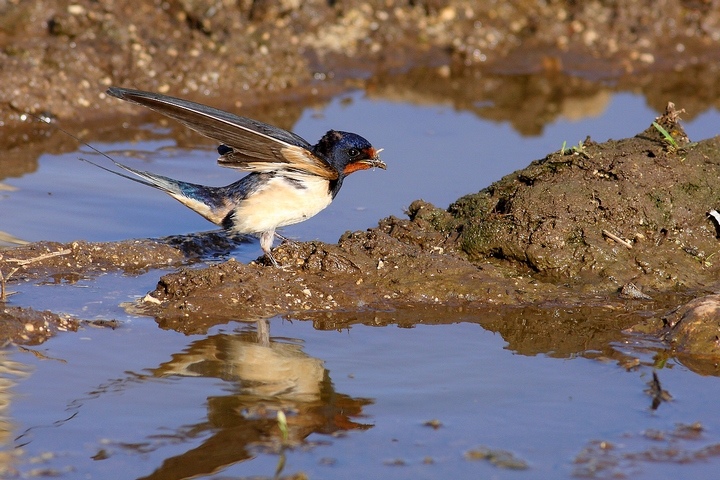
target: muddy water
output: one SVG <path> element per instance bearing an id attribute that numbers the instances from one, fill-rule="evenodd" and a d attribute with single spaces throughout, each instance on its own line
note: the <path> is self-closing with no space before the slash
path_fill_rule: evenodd
<path id="1" fill-rule="evenodd" d="M 622 475 L 640 478 L 712 477 L 720 460 L 720 423 L 713 400 L 720 392 L 716 377 L 700 377 L 674 361 L 665 362 L 659 346 L 636 337 L 619 337 L 600 351 L 566 352 L 557 344 L 532 355 L 513 351 L 485 319 L 470 312 L 418 312 L 415 328 L 354 326 L 348 330 L 316 331 L 310 323 L 275 317 L 268 323 L 242 320 L 212 329 L 207 335 L 188 336 L 158 328 L 153 319 L 130 316 L 119 306 L 151 291 L 163 270 L 136 276 L 109 274 L 94 278 L 59 279 L 54 285 L 12 285 L 11 303 L 72 314 L 84 319 L 119 319 L 120 327 L 115 330 L 85 326 L 79 333 L 61 335 L 31 350 L 8 350 L 3 360 L 7 379 L 2 417 L 8 422 L 2 437 L 7 455 L 1 456 L 6 475 L 94 478 L 273 477 L 305 473 L 311 478 L 607 478 Z M 418 105 L 367 98 L 359 91 L 333 100 L 329 105 L 306 109 L 293 129 L 312 141 L 329 128 L 358 131 L 384 149 L 389 171 L 362 172 L 348 179 L 334 205 L 314 219 L 285 230 L 287 236 L 334 242 L 345 230 L 369 228 L 385 215 L 402 215 L 403 208 L 419 197 L 443 207 L 564 144 L 570 147 L 590 134 L 596 141 L 624 137 L 644 129 L 654 114 L 641 98 L 628 94 L 608 95 L 599 107 L 575 106 L 535 137 L 523 137 L 507 123 L 494 123 L 447 105 Z M 79 153 L 41 156 L 37 170 L 1 181 L 9 188 L 0 192 L 0 230 L 24 240 L 118 240 L 137 237 L 157 237 L 210 229 L 210 225 L 164 195 L 77 161 L 88 149 Z M 233 181 L 233 172 L 214 166 L 212 148 L 179 149 L 173 140 L 160 138 L 151 142 L 95 145 L 134 167 L 192 181 L 217 185 Z M 684 124 L 691 140 L 716 135 L 720 115 L 712 110 Z M 659 380 L 674 398 L 653 412 L 647 390 L 654 366 L 659 367 Z M 240 245 L 233 254 L 243 262 L 260 255 L 256 241 Z M 275 418 L 279 409 L 287 412 L 289 433 L 284 437 Z M 569 314 L 569 321 L 582 322 L 584 313 Z M 164 127 L 144 125 L 162 137 Z"/>

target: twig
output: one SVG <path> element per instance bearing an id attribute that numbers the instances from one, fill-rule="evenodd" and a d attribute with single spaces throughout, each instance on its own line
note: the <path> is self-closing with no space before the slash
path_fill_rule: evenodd
<path id="1" fill-rule="evenodd" d="M 628 248 L 628 249 L 632 249 L 633 248 L 632 244 L 625 240 L 615 235 L 604 229 L 601 231 L 603 235 L 612 240 Z"/>
<path id="2" fill-rule="evenodd" d="M 35 257 L 28 259 L 8 259 L 7 262 L 16 262 L 19 266 L 23 266 L 57 256 L 66 255 L 72 252 L 70 249 L 64 249 L 54 252 L 52 252 Z"/>
<path id="3" fill-rule="evenodd" d="M 7 295 L 6 294 L 6 283 L 19 269 L 26 265 L 54 257 L 64 255 L 71 253 L 71 249 L 65 249 L 52 252 L 28 259 L 7 259 L 6 262 L 15 262 L 18 266 L 14 268 L 7 274 L 3 276 L 2 270 L 0 270 L 0 302 L 6 302 Z M 1 254 L 0 259 L 2 259 Z"/>
<path id="4" fill-rule="evenodd" d="M 5 283 L 5 278 L 3 275 L 2 270 L 0 270 L 0 302 L 5 302 L 6 300 Z"/>
<path id="5" fill-rule="evenodd" d="M 6 283 L 14 273 L 22 267 L 16 267 L 9 272 L 6 276 L 3 276 L 1 269 L 0 272 L 0 302 L 6 302 L 7 297 L 6 290 Z"/>

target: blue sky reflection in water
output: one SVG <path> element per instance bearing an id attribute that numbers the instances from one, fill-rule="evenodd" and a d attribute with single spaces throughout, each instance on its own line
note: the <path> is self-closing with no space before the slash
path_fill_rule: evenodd
<path id="1" fill-rule="evenodd" d="M 308 323 L 271 320 L 273 342 L 297 347 L 301 354 L 298 361 L 320 364 L 332 386 L 324 393 L 345 400 L 327 416 L 286 395 L 281 402 L 305 437 L 306 446 L 286 451 L 286 473 L 308 472 L 311 478 L 567 478 L 591 466 L 606 478 L 612 474 L 634 472 L 633 478 L 708 478 L 717 460 L 702 457 L 718 440 L 720 421 L 707 400 L 720 394 L 718 379 L 696 376 L 677 364 L 660 372 L 665 385 L 676 398 L 652 414 L 644 391 L 650 370 L 627 371 L 610 362 L 517 355 L 505 348 L 502 338 L 471 322 L 408 328 L 355 326 L 348 331 L 317 331 Z M 177 462 L 189 473 L 196 452 L 226 454 L 221 470 L 228 477 L 272 476 L 279 457 L 267 447 L 257 445 L 245 451 L 242 416 L 253 429 L 263 430 L 252 419 L 277 406 L 272 398 L 258 399 L 229 374 L 208 374 L 199 361 L 185 374 L 154 375 L 169 362 L 181 363 L 195 353 L 194 345 L 221 337 L 226 344 L 240 339 L 248 327 L 236 323 L 214 328 L 207 336 L 186 336 L 173 332 L 159 332 L 153 322 L 135 318 L 118 330 L 93 329 L 57 338 L 41 349 L 51 360 L 15 354 L 15 359 L 32 365 L 33 373 L 16 387 L 10 414 L 19 427 L 26 456 L 37 459 L 34 467 L 59 472 L 63 478 L 109 478 L 120 469 L 125 477 L 171 478 Z M 464 454 L 482 447 L 508 451 L 529 466 L 529 471 L 501 470 L 488 462 L 466 460 Z M 600 466 L 575 463 L 596 441 L 608 442 Z M 675 438 L 678 426 L 699 421 L 706 430 L 695 439 Z M 688 462 L 650 460 L 666 448 Z M 437 419 L 442 425 L 435 430 L 424 423 Z M 217 441 L 235 445 L 230 454 Z M 366 427 L 347 429 L 352 422 Z"/>
<path id="2" fill-rule="evenodd" d="M 273 476 L 279 456 L 272 452 L 272 421 L 263 421 L 263 409 L 287 408 L 295 433 L 306 440 L 306 447 L 287 450 L 284 473 L 306 472 L 312 478 L 563 478 L 592 473 L 598 479 L 620 474 L 641 478 L 712 478 L 720 459 L 711 453 L 720 446 L 720 417 L 711 399 L 720 395 L 720 384 L 715 377 L 701 377 L 672 362 L 659 372 L 661 381 L 676 398 L 653 413 L 645 391 L 652 372 L 647 367 L 628 371 L 613 362 L 521 355 L 509 349 L 501 336 L 482 328 L 483 320 L 470 313 L 459 323 L 408 328 L 354 326 L 349 331 L 315 330 L 310 323 L 272 318 L 270 332 L 278 358 L 293 358 L 292 365 L 307 365 L 305 398 L 266 396 L 250 387 L 264 383 L 239 358 L 250 358 L 252 325 L 237 323 L 213 328 L 209 335 L 185 335 L 159 329 L 152 319 L 127 315 L 118 305 L 147 293 L 163 272 L 153 271 L 136 278 L 113 274 L 55 286 L 17 286 L 13 302 L 90 318 L 119 318 L 120 330 L 85 328 L 77 334 L 62 335 L 36 348 L 45 358 L 16 350 L 8 359 L 29 365 L 30 377 L 16 380 L 6 413 L 14 428 L 5 445 L 23 445 L 9 461 L 26 476 L 53 474 L 63 478 L 130 478 L 174 473 L 171 462 L 183 460 L 188 474 L 194 453 L 223 455 L 213 476 L 208 462 L 207 478 Z M 444 105 L 421 106 L 367 99 L 360 92 L 338 97 L 324 109 L 306 111 L 293 130 L 314 143 L 329 127 L 359 132 L 381 148 L 389 169 L 352 175 L 331 207 L 311 220 L 285 230 L 290 237 L 334 242 L 345 230 L 371 228 L 383 216 L 398 215 L 417 197 L 444 207 L 462 194 L 474 192 L 566 143 L 568 148 L 589 135 L 596 141 L 633 135 L 645 129 L 656 115 L 638 95 L 615 94 L 597 116 L 572 120 L 561 117 L 536 137 L 522 137 L 506 123 L 493 123 Z M 38 172 L 2 181 L 18 190 L 0 192 L 0 229 L 27 240 L 111 240 L 160 236 L 212 229 L 212 225 L 163 194 L 77 161 L 75 153 L 41 158 Z M 177 150 L 170 140 L 139 144 L 95 145 L 114 152 L 130 149 L 145 152 L 141 158 L 117 156 L 131 166 L 187 180 L 216 185 L 231 183 L 237 173 L 216 166 L 213 149 Z M 486 461 L 466 461 L 465 453 L 479 447 L 508 451 L 529 466 L 529 472 L 501 469 Z M 720 114 L 712 110 L 685 125 L 692 140 L 715 136 Z M 245 450 L 246 430 L 265 432 L 270 446 L 259 442 Z M 247 261 L 261 254 L 256 243 L 240 247 L 237 258 Z M 705 431 L 687 439 L 677 427 L 700 421 Z M 334 399 L 331 407 L 313 408 L 315 394 Z M 650 364 L 652 354 L 620 344 Z M 211 351 L 224 362 L 207 361 L 199 352 Z M 438 430 L 423 424 L 435 418 L 443 425 Z M 219 447 L 238 442 L 235 452 Z M 270 374 L 268 357 L 260 373 Z"/>

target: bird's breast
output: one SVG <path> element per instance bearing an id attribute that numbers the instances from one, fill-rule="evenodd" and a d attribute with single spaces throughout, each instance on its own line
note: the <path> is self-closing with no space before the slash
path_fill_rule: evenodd
<path id="1" fill-rule="evenodd" d="M 280 227 L 301 222 L 315 215 L 329 205 L 332 200 L 328 180 L 313 176 L 288 178 L 278 175 L 269 179 L 236 206 L 234 210 L 232 230 L 241 233 L 259 233 L 273 230 Z"/>

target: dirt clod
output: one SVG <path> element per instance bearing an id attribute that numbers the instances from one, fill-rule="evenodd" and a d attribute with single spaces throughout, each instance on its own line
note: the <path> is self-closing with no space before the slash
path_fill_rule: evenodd
<path id="1" fill-rule="evenodd" d="M 79 322 L 71 318 L 46 311 L 41 312 L 28 308 L 5 306 L 0 303 L 0 340 L 3 346 L 10 342 L 22 345 L 35 345 L 40 344 L 60 331 L 77 331 Z"/>

